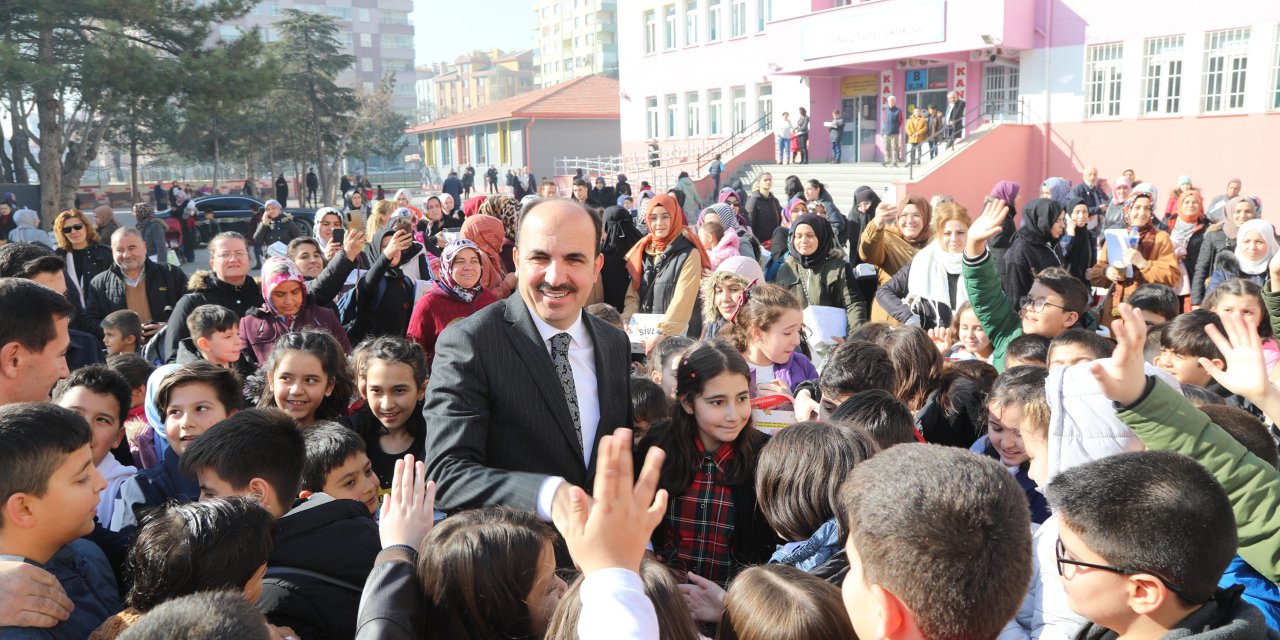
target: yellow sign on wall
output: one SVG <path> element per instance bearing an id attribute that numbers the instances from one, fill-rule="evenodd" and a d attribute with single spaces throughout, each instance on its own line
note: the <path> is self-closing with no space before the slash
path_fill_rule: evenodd
<path id="1" fill-rule="evenodd" d="M 873 95 L 876 93 L 877 81 L 877 76 L 874 74 L 845 77 L 841 79 L 841 93 L 842 97 L 851 97 L 865 95 Z"/>

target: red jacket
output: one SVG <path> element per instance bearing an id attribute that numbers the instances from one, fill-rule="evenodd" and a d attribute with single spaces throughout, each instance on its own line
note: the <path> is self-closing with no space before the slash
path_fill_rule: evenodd
<path id="1" fill-rule="evenodd" d="M 262 367 L 266 362 L 278 338 L 282 335 L 289 332 L 264 302 L 263 306 L 249 310 L 241 320 L 240 327 L 240 336 L 243 354 L 257 367 Z M 298 331 L 310 327 L 326 330 L 333 335 L 345 352 L 350 352 L 351 346 L 347 335 L 333 310 L 315 304 L 314 300 L 309 296 L 293 322 L 292 331 Z"/>
<path id="2" fill-rule="evenodd" d="M 467 317 L 498 300 L 496 294 L 488 289 L 484 289 L 470 304 L 460 301 L 444 292 L 440 287 L 433 284 L 426 293 L 414 306 L 407 331 L 407 338 L 420 344 L 426 353 L 429 368 L 435 356 L 435 344 L 440 333 L 448 326 L 459 320 Z"/>

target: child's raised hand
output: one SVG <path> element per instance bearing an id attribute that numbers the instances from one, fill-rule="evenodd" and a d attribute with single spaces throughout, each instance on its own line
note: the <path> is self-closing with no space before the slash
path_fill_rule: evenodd
<path id="1" fill-rule="evenodd" d="M 1090 370 L 1106 396 L 1113 401 L 1126 406 L 1130 405 L 1140 399 L 1146 387 L 1143 355 L 1147 333 L 1146 324 L 1141 312 L 1125 302 L 1119 305 L 1119 318 L 1111 325 L 1112 332 L 1118 344 L 1109 362 L 1095 361 L 1090 366 Z"/>
<path id="2" fill-rule="evenodd" d="M 971 256 L 976 257 L 984 251 L 988 240 L 1001 232 L 1003 222 L 1009 211 L 1009 207 L 1005 202 L 998 200 L 991 200 L 985 207 L 982 214 L 971 224 L 967 237 L 966 253 Z"/>
<path id="3" fill-rule="evenodd" d="M 793 404 L 796 421 L 800 422 L 819 419 L 821 406 L 819 402 L 815 400 L 808 389 L 803 389 L 795 396 Z"/>
<path id="4" fill-rule="evenodd" d="M 385 498 L 381 507 L 379 522 L 379 534 L 383 549 L 396 545 L 405 545 L 418 549 L 433 526 L 434 502 L 436 487 L 434 481 L 425 481 L 425 464 L 420 461 L 415 462 L 413 454 L 409 454 L 395 463 L 391 492 Z"/>
<path id="5" fill-rule="evenodd" d="M 944 356 L 955 342 L 952 330 L 948 327 L 935 327 L 927 331 L 929 338 Z"/>
<path id="6" fill-rule="evenodd" d="M 1257 406 L 1262 407 L 1264 398 L 1271 386 L 1267 378 L 1261 340 L 1256 328 L 1251 326 L 1239 317 L 1225 315 L 1220 318 L 1226 333 L 1225 337 L 1212 323 L 1206 326 L 1204 330 L 1223 355 L 1224 366 L 1220 367 L 1208 358 L 1198 358 L 1198 362 L 1217 382 L 1230 391 L 1245 398 Z"/>
<path id="7" fill-rule="evenodd" d="M 696 622 L 717 623 L 721 620 L 725 607 L 725 601 L 726 591 L 717 584 L 693 573 L 687 572 L 689 583 L 677 585 Z"/>
<path id="8" fill-rule="evenodd" d="M 607 568 L 622 568 L 638 573 L 647 542 L 667 510 L 667 491 L 656 488 L 665 453 L 656 447 L 649 450 L 638 478 L 633 481 L 632 434 L 631 429 L 619 428 L 610 435 L 602 437 L 597 447 L 597 466 L 592 501 L 580 487 L 570 487 L 570 509 L 560 528 L 572 557 L 586 576 Z"/>

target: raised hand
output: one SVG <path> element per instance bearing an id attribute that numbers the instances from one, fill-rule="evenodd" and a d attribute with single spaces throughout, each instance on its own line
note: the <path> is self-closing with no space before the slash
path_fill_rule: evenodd
<path id="1" fill-rule="evenodd" d="M 1090 370 L 1105 395 L 1114 402 L 1127 406 L 1139 400 L 1146 386 L 1143 355 L 1147 330 L 1141 311 L 1123 302 L 1119 307 L 1119 316 L 1112 324 L 1111 329 L 1117 345 L 1109 362 L 1095 361 L 1090 366 Z"/>
<path id="2" fill-rule="evenodd" d="M 927 331 L 929 338 L 939 350 L 941 354 L 946 355 L 955 342 L 954 334 L 949 327 L 935 327 Z"/>
<path id="3" fill-rule="evenodd" d="M 693 573 L 687 572 L 689 583 L 677 585 L 680 592 L 684 598 L 695 620 L 700 622 L 717 623 L 721 620 L 725 607 L 725 601 L 726 591 L 717 584 Z"/>
<path id="4" fill-rule="evenodd" d="M 401 460 L 397 460 L 394 467 L 391 493 L 386 496 L 381 506 L 379 521 L 379 534 L 383 549 L 396 545 L 405 545 L 418 549 L 433 527 L 435 487 L 434 481 L 425 481 L 425 464 L 420 461 L 415 462 L 413 454 L 408 454 Z"/>
<path id="5" fill-rule="evenodd" d="M 1241 317 L 1224 315 L 1220 319 L 1225 330 L 1226 336 L 1212 324 L 1205 326 L 1205 331 L 1223 355 L 1223 366 L 1219 367 L 1214 361 L 1201 357 L 1197 361 L 1217 382 L 1230 391 L 1241 396 L 1260 407 L 1272 386 L 1268 380 L 1262 349 L 1262 342 L 1256 327 L 1249 326 Z"/>
<path id="6" fill-rule="evenodd" d="M 351 229 L 346 232 L 342 245 L 342 249 L 349 260 L 355 261 L 363 250 L 367 240 L 365 232 L 359 229 Z"/>
<path id="7" fill-rule="evenodd" d="M 1009 212 L 1009 207 L 1005 202 L 998 200 L 991 200 L 986 205 L 982 213 L 970 226 L 967 237 L 966 254 L 972 257 L 976 257 L 984 252 L 988 240 L 1000 233 L 1004 221 Z"/>
<path id="8" fill-rule="evenodd" d="M 665 455 L 661 449 L 651 448 L 648 452 L 638 479 L 633 481 L 632 434 L 631 429 L 619 428 L 610 435 L 602 437 L 597 447 L 597 467 L 592 504 L 580 487 L 569 487 L 571 504 L 567 517 L 557 522 L 573 559 L 586 575 L 608 568 L 622 568 L 638 573 L 647 543 L 666 511 L 668 496 L 666 491 L 657 489 L 659 475 Z"/>
<path id="9" fill-rule="evenodd" d="M 894 204 L 882 202 L 878 206 L 876 210 L 872 221 L 878 228 L 882 228 L 888 224 L 892 223 L 897 217 L 897 208 Z"/>

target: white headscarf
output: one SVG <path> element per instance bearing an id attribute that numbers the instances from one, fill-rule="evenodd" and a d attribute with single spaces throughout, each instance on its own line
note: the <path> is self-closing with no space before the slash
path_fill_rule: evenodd
<path id="1" fill-rule="evenodd" d="M 1277 242 L 1275 229 L 1271 223 L 1264 220 L 1255 218 L 1240 226 L 1237 232 L 1234 252 L 1244 273 L 1251 275 L 1257 275 L 1266 273 L 1270 259 L 1280 252 L 1280 242 Z M 1267 246 L 1267 252 L 1265 256 L 1256 261 L 1248 259 L 1243 252 L 1242 242 L 1250 232 L 1256 232 L 1260 235 Z"/>

